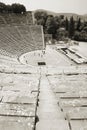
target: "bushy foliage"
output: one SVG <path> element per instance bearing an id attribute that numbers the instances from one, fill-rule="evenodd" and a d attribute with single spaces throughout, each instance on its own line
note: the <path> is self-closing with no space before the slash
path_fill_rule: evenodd
<path id="1" fill-rule="evenodd" d="M 12 7 L 11 5 L 7 5 L 6 8 L 6 12 L 8 13 L 12 13 L 13 12 Z"/>
<path id="2" fill-rule="evenodd" d="M 12 7 L 13 13 L 25 13 L 26 11 L 26 9 L 24 5 L 18 4 L 14 3 L 16 4 L 12 4 Z"/>
<path id="3" fill-rule="evenodd" d="M 36 12 L 35 13 L 35 17 L 37 20 L 42 19 L 46 19 L 47 17 L 47 13 L 43 11 L 38 11 Z"/>
<path id="4" fill-rule="evenodd" d="M 47 18 L 47 13 L 44 11 L 37 11 L 37 13 L 36 11 L 34 15 L 37 20 L 37 24 L 40 25 L 42 25 L 45 31 L 45 26 Z"/>
<path id="5" fill-rule="evenodd" d="M 0 12 L 2 13 L 6 12 L 6 5 L 4 3 L 0 2 Z"/>
<path id="6" fill-rule="evenodd" d="M 11 5 L 7 5 L 1 2 L 0 3 L 0 13 L 21 13 L 19 14 L 27 12 L 26 11 L 26 10 L 25 6 L 21 4 L 15 3 Z"/>
<path id="7" fill-rule="evenodd" d="M 65 40 L 68 36 L 68 31 L 65 30 L 65 28 L 61 28 L 57 30 L 57 38 L 56 36 L 57 40 Z"/>
<path id="8" fill-rule="evenodd" d="M 42 25 L 43 25 L 44 29 L 44 33 L 48 34 L 52 34 L 53 39 L 61 40 L 62 39 L 66 39 L 68 36 L 68 38 L 80 41 L 87 41 L 87 22 L 85 21 L 83 21 L 79 18 L 76 19 L 78 20 L 74 20 L 73 16 L 69 19 L 66 17 L 65 19 L 64 15 L 56 16 L 50 15 L 49 16 L 45 10 L 45 12 L 43 11 L 39 12 L 41 11 L 37 11 L 35 14 L 36 21 L 38 21 L 35 23 Z"/>
<path id="9" fill-rule="evenodd" d="M 48 16 L 46 23 L 46 29 L 47 33 L 54 35 L 53 36 L 54 39 L 56 34 L 57 28 L 58 28 L 57 23 L 54 18 L 53 16 Z"/>
<path id="10" fill-rule="evenodd" d="M 75 30 L 75 22 L 73 18 L 73 15 L 70 19 L 69 26 L 69 37 L 72 38 L 73 38 Z"/>

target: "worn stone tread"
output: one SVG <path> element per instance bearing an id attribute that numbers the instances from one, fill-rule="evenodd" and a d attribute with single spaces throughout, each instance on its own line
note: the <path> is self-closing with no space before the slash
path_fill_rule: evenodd
<path id="1" fill-rule="evenodd" d="M 74 121 L 70 121 L 70 125 L 72 130 L 87 130 L 87 120 L 72 120 Z"/>
<path id="2" fill-rule="evenodd" d="M 63 94 L 62 95 L 61 93 L 60 98 L 64 99 L 71 98 L 80 98 L 80 97 L 79 93 L 75 92 L 68 92 Z"/>
<path id="3" fill-rule="evenodd" d="M 58 120 L 54 119 L 51 124 L 50 121 L 51 120 L 41 121 L 38 123 L 37 122 L 36 129 L 39 130 L 69 130 L 68 122 L 63 120 Z"/>
<path id="4" fill-rule="evenodd" d="M 2 102 L 7 103 L 16 103 L 29 104 L 37 104 L 37 95 L 36 97 L 28 96 L 7 96 L 5 97 L 4 95 Z"/>
<path id="5" fill-rule="evenodd" d="M 0 130 L 34 130 L 35 120 L 34 116 L 33 119 L 31 116 L 30 118 L 28 117 L 29 118 L 23 117 L 12 117 L 4 116 L 0 116 Z"/>
<path id="6" fill-rule="evenodd" d="M 13 104 L 1 103 L 0 106 L 0 115 L 7 116 L 15 116 L 28 117 L 35 117 L 35 113 L 36 109 L 35 105 L 31 105 L 17 104 Z"/>
<path id="7" fill-rule="evenodd" d="M 66 115 L 67 118 L 71 120 L 83 120 L 87 119 L 87 107 L 64 107 L 63 110 Z"/>
<path id="8" fill-rule="evenodd" d="M 85 107 L 87 106 L 87 100 L 86 99 L 82 99 L 78 98 L 80 99 L 60 99 L 59 101 L 59 105 L 61 108 L 66 107 L 82 107 L 80 106 Z"/>

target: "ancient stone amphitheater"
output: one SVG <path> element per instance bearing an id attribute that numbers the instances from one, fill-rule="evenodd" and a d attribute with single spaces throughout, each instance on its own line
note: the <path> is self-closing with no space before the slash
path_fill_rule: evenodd
<path id="1" fill-rule="evenodd" d="M 32 15 L 30 11 L 25 15 L 5 14 L 4 15 L 0 14 L 0 130 L 87 130 L 87 71 L 86 62 L 79 63 L 83 59 L 87 60 L 82 55 L 78 53 L 78 57 L 76 58 L 77 53 L 73 53 L 71 48 L 67 56 L 62 50 L 57 48 L 57 46 L 48 45 L 44 51 L 43 30 L 41 26 L 33 24 Z"/>

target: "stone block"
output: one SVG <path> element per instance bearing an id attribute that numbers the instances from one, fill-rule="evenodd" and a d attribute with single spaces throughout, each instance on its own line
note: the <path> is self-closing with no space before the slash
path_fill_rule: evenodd
<path id="1" fill-rule="evenodd" d="M 61 108 L 66 107 L 82 107 L 80 106 L 84 107 L 82 106 L 86 107 L 87 105 L 87 100 L 86 99 L 82 99 L 78 98 L 80 99 L 60 99 L 59 102 L 59 106 L 60 104 Z"/>
<path id="2" fill-rule="evenodd" d="M 34 98 L 30 96 L 22 96 L 18 95 L 20 96 L 14 95 L 16 96 L 4 96 L 2 102 L 7 103 L 15 103 L 20 104 L 18 103 L 23 104 L 37 104 L 37 98 L 38 97 Z"/>
<path id="3" fill-rule="evenodd" d="M 87 120 L 72 120 L 74 121 L 70 121 L 71 129 L 74 130 L 87 130 Z"/>
<path id="4" fill-rule="evenodd" d="M 65 107 L 67 108 L 63 108 L 64 113 L 66 113 L 66 117 L 70 120 L 87 120 L 87 107 L 73 107 L 75 108 L 69 107 Z"/>
<path id="5" fill-rule="evenodd" d="M 0 106 L 0 115 L 5 116 L 13 116 L 26 117 L 35 117 L 36 106 L 35 105 L 31 105 L 19 104 L 13 104 L 1 103 Z"/>
<path id="6" fill-rule="evenodd" d="M 68 122 L 64 120 L 56 120 L 50 121 L 50 119 L 48 120 L 43 120 L 37 123 L 36 128 L 38 130 L 69 130 Z"/>
<path id="7" fill-rule="evenodd" d="M 0 130 L 34 130 L 35 120 L 35 118 L 33 117 L 27 117 L 29 118 L 23 117 L 12 117 L 4 116 L 0 116 Z"/>

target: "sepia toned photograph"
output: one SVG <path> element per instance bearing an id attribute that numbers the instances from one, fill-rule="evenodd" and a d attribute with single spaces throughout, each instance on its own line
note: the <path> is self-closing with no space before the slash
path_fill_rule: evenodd
<path id="1" fill-rule="evenodd" d="M 87 130 L 87 0 L 0 0 L 0 130 Z"/>

